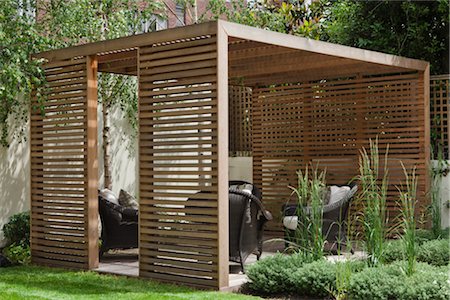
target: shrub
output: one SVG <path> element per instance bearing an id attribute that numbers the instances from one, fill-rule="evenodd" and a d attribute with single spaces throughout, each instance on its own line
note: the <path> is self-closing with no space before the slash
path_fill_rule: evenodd
<path id="1" fill-rule="evenodd" d="M 289 293 L 293 291 L 294 285 L 292 279 L 292 274 L 306 263 L 311 262 L 312 261 L 312 257 L 301 252 L 290 255 L 284 255 L 279 253 L 271 257 L 266 258 L 250 266 L 249 267 L 246 273 L 250 281 L 247 286 L 249 289 L 261 294 Z"/>
<path id="2" fill-rule="evenodd" d="M 406 276 L 402 270 L 406 269 L 407 262 L 402 261 L 387 265 L 383 265 L 373 268 L 367 268 L 363 270 L 356 275 L 351 277 L 348 294 L 349 299 L 386 299 L 409 300 L 448 299 L 450 296 L 450 289 L 447 280 L 447 276 L 445 268 L 439 267 L 439 268 L 431 266 L 425 263 L 417 263 L 417 271 L 410 276 Z"/>
<path id="3" fill-rule="evenodd" d="M 425 262 L 431 265 L 438 266 L 443 266 L 449 264 L 450 256 L 450 248 L 448 240 L 444 239 L 437 240 L 432 240 L 426 241 L 419 245 L 417 251 L 417 261 L 421 262 Z M 394 240 L 386 243 L 385 248 L 383 254 L 383 258 L 386 263 L 390 263 L 396 261 L 403 260 L 403 248 L 401 240 Z"/>
<path id="4" fill-rule="evenodd" d="M 319 296 L 323 297 L 329 295 L 331 290 L 336 290 L 336 264 L 325 260 L 320 260 L 305 265 L 301 268 L 291 274 L 293 283 L 295 288 L 294 289 L 295 294 L 302 295 Z"/>
<path id="5" fill-rule="evenodd" d="M 390 241 L 385 244 L 385 248 L 383 250 L 383 260 L 385 263 L 389 263 L 403 259 L 403 248 L 402 241 L 400 240 L 394 240 Z"/>
<path id="6" fill-rule="evenodd" d="M 24 213 L 19 213 L 12 216 L 8 222 L 3 226 L 3 231 L 4 235 L 7 240 L 9 245 L 14 244 L 19 245 L 30 246 L 30 216 L 29 212 L 22 212 Z"/>
<path id="7" fill-rule="evenodd" d="M 434 233 L 430 230 L 424 229 L 417 229 L 416 232 L 416 241 L 420 244 L 421 244 L 427 241 L 435 239 L 434 237 Z"/>
<path id="8" fill-rule="evenodd" d="M 417 255 L 417 261 L 425 262 L 431 265 L 438 266 L 444 266 L 449 264 L 450 254 L 450 250 L 449 241 L 445 239 L 441 239 L 437 240 L 432 240 L 424 243 L 419 247 Z"/>
<path id="9" fill-rule="evenodd" d="M 31 261 L 31 257 L 30 246 L 28 245 L 17 244 L 13 243 L 5 248 L 3 251 L 4 256 L 13 264 L 15 264 L 28 265 Z"/>
<path id="10" fill-rule="evenodd" d="M 279 254 L 264 259 L 249 267 L 247 274 L 250 280 L 247 287 L 255 293 L 264 295 L 273 294 L 290 294 L 320 296 L 326 296 L 336 289 L 336 264 L 323 259 L 316 261 L 312 261 L 312 256 L 300 252 L 290 256 Z M 362 261 L 349 261 L 348 263 L 352 272 L 358 272 L 364 268 L 366 263 Z"/>

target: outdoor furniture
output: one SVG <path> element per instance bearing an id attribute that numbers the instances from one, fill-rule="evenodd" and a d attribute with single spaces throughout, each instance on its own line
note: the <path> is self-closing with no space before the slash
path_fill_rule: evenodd
<path id="1" fill-rule="evenodd" d="M 262 253 L 262 243 L 264 226 L 267 221 L 272 220 L 272 216 L 270 212 L 265 209 L 261 201 L 261 192 L 256 186 L 244 181 L 230 181 L 229 187 L 229 257 L 230 261 L 240 263 L 242 271 L 244 272 L 244 262 L 250 254 L 255 253 L 258 261 Z M 244 186 L 244 189 L 239 189 L 239 186 Z M 250 190 L 245 189 L 250 186 Z"/>
<path id="2" fill-rule="evenodd" d="M 107 200 L 101 196 L 99 196 L 99 212 L 102 225 L 101 238 L 102 241 L 100 249 L 100 257 L 105 252 L 111 249 L 123 249 L 138 248 L 138 210 L 130 208 L 126 208 L 120 205 L 118 205 Z"/>
<path id="3" fill-rule="evenodd" d="M 323 214 L 322 233 L 327 242 L 326 249 L 334 253 L 341 249 L 342 245 L 350 246 L 349 250 L 353 253 L 352 247 L 346 243 L 347 231 L 347 216 L 350 204 L 353 197 L 357 191 L 358 187 L 356 184 L 352 184 L 347 186 L 349 187 L 348 192 L 343 195 L 338 200 L 323 206 Z M 297 204 L 290 204 L 283 206 L 283 224 L 285 228 L 285 239 L 288 241 L 295 241 L 295 231 L 298 225 L 299 226 L 305 225 L 297 218 L 299 208 Z M 303 207 L 305 214 L 310 214 L 311 210 L 311 206 Z"/>

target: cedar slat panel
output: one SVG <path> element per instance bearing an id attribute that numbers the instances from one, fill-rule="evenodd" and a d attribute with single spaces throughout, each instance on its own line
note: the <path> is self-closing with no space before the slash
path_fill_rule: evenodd
<path id="1" fill-rule="evenodd" d="M 417 73 L 402 74 L 315 81 L 256 88 L 252 92 L 252 151 L 254 163 L 254 182 L 262 187 L 263 201 L 275 216 L 275 222 L 269 223 L 269 230 L 280 232 L 281 208 L 290 198 L 291 191 L 286 186 L 296 184 L 297 177 L 296 171 L 305 168 L 309 163 L 318 164 L 320 169 L 326 169 L 328 184 L 344 184 L 358 174 L 358 156 L 361 146 L 368 147 L 368 139 L 378 136 L 381 154 L 383 155 L 385 146 L 390 144 L 390 183 L 387 206 L 394 214 L 398 195 L 395 186 L 405 179 L 399 161 L 404 162 L 407 167 L 414 164 L 418 165 L 419 181 L 419 206 L 426 205 L 426 166 L 424 124 L 424 108 L 420 96 L 420 79 Z"/>
<path id="2" fill-rule="evenodd" d="M 71 59 L 44 64 L 44 71 L 48 80 L 47 101 L 42 104 L 42 109 L 33 110 L 30 117 L 31 127 L 31 250 L 33 263 L 53 266 L 83 269 L 88 269 L 89 257 L 86 244 L 88 236 L 86 219 L 87 211 L 86 177 L 87 141 L 86 131 L 87 127 L 86 111 L 87 107 L 87 94 L 85 89 L 87 85 L 87 75 L 86 58 L 76 60 Z"/>
<path id="3" fill-rule="evenodd" d="M 139 48 L 139 109 L 140 127 L 139 131 L 140 183 L 140 275 L 162 281 L 173 280 L 195 286 L 210 287 L 218 287 L 218 202 L 218 172 L 217 111 L 218 113 L 216 68 L 217 62 L 216 36 L 206 36 L 198 39 L 153 45 Z M 183 251 L 171 251 L 166 249 L 182 249 Z"/>

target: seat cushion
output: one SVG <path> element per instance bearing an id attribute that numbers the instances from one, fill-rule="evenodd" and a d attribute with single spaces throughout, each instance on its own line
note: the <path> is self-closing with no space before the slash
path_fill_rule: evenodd
<path id="1" fill-rule="evenodd" d="M 119 195 L 118 201 L 120 205 L 127 208 L 131 208 L 135 210 L 138 210 L 139 206 L 138 203 L 134 197 L 127 192 L 122 189 L 121 188 Z"/>
<path id="2" fill-rule="evenodd" d="M 334 185 L 330 187 L 330 195 L 329 200 L 327 204 L 332 204 L 337 202 L 341 200 L 345 197 L 347 196 L 350 191 L 350 187 L 348 186 L 338 186 Z"/>
<path id="3" fill-rule="evenodd" d="M 104 199 L 108 201 L 117 205 L 119 205 L 119 201 L 117 196 L 110 190 L 105 188 L 105 189 L 100 190 L 99 195 L 100 196 Z"/>

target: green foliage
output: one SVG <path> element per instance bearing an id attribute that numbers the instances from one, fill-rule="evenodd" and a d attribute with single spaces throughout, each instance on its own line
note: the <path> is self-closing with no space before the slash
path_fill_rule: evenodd
<path id="1" fill-rule="evenodd" d="M 38 60 L 30 60 L 30 54 L 47 50 L 125 36 L 142 32 L 142 23 L 152 19 L 154 15 L 164 11 L 161 1 L 146 0 L 142 1 L 116 0 L 66 0 L 38 1 L 38 7 L 35 0 L 27 1 L 3 0 L 0 9 L 0 62 L 0 132 L 0 142 L 3 146 L 7 146 L 9 142 L 8 133 L 11 124 L 17 123 L 19 130 L 15 130 L 16 135 L 23 136 L 28 113 L 28 108 L 31 101 L 31 92 L 33 88 L 37 90 L 38 103 L 44 102 L 43 91 L 45 84 L 45 79 Z M 137 106 L 137 98 L 136 79 L 129 76 L 103 75 L 99 77 L 99 99 L 120 107 L 125 113 L 133 128 L 136 128 Z M 36 22 L 34 13 L 19 13 L 27 9 L 19 3 L 29 3 L 28 12 L 40 11 L 39 22 Z M 11 123 L 15 119 L 20 122 Z M 34 109 L 39 108 L 36 104 Z"/>
<path id="2" fill-rule="evenodd" d="M 402 162 L 401 164 L 404 172 L 406 184 L 399 189 L 400 195 L 401 212 L 400 214 L 402 222 L 402 232 L 403 252 L 408 263 L 406 271 L 407 275 L 412 275 L 415 271 L 417 246 L 416 248 L 416 230 L 415 207 L 418 198 L 416 197 L 418 180 L 416 174 L 416 169 L 415 166 L 409 174 Z"/>
<path id="3" fill-rule="evenodd" d="M 31 253 L 30 246 L 25 244 L 18 244 L 14 243 L 10 245 L 3 249 L 3 253 L 6 258 L 13 264 L 28 265 L 31 261 Z"/>
<path id="4" fill-rule="evenodd" d="M 266 258 L 249 267 L 247 274 L 250 280 L 248 284 L 249 289 L 258 294 L 268 295 L 279 294 L 288 294 L 318 296 L 328 296 L 332 291 L 336 290 L 336 275 L 337 269 L 345 266 L 350 274 L 358 272 L 364 268 L 366 264 L 362 261 L 349 261 L 345 263 L 336 263 L 330 262 L 324 259 L 313 261 L 311 256 L 300 253 L 292 255 L 286 255 L 278 254 L 273 257 Z"/>
<path id="5" fill-rule="evenodd" d="M 403 243 L 400 239 L 398 240 L 394 240 L 386 242 L 384 247 L 383 256 L 383 262 L 387 263 L 391 263 L 395 261 L 403 260 Z"/>
<path id="6" fill-rule="evenodd" d="M 300 269 L 303 265 L 312 261 L 313 259 L 311 256 L 301 252 L 290 255 L 285 255 L 278 253 L 275 255 L 261 260 L 254 264 L 249 266 L 246 273 L 250 281 L 248 285 L 249 289 L 258 293 L 265 294 L 290 293 L 294 291 L 293 273 Z"/>
<path id="7" fill-rule="evenodd" d="M 449 264 L 450 254 L 450 248 L 448 239 L 427 240 L 415 237 L 418 244 L 416 251 L 417 255 L 416 259 L 420 262 L 424 262 L 436 266 L 444 266 Z M 394 240 L 386 243 L 383 255 L 384 262 L 389 263 L 405 259 L 404 252 L 404 246 L 402 240 Z"/>
<path id="8" fill-rule="evenodd" d="M 398 55 L 430 61 L 432 74 L 449 74 L 449 5 L 447 0 L 427 1 L 372 1 L 340 0 L 330 2 L 325 14 L 323 34 L 320 39 L 341 44 Z"/>
<path id="9" fill-rule="evenodd" d="M 447 281 L 447 273 L 445 268 L 436 268 L 424 263 L 418 263 L 416 272 L 408 277 L 402 270 L 406 268 L 407 262 L 402 261 L 389 265 L 380 265 L 377 267 L 367 268 L 351 277 L 348 294 L 350 299 L 358 300 L 359 299 L 385 299 L 410 300 L 415 299 L 419 300 L 436 299 L 448 299 L 450 296 L 450 288 Z"/>
<path id="10" fill-rule="evenodd" d="M 51 299 L 66 300 L 142 300 L 147 299 L 170 300 L 185 300 L 236 299 L 260 299 L 255 297 L 231 293 L 197 290 L 180 285 L 159 283 L 155 281 L 102 274 L 94 272 L 78 272 L 59 269 L 30 266 L 18 266 L 9 268 L 3 268 L 0 272 L 0 299 L 15 300 L 47 300 Z"/>
<path id="11" fill-rule="evenodd" d="M 233 0 L 228 3 L 224 0 L 210 0 L 208 6 L 207 13 L 199 18 L 203 21 L 210 19 L 216 19 L 224 17 L 229 21 L 279 32 L 319 39 L 322 26 L 322 18 L 324 7 L 324 2 L 315 0 L 310 2 L 302 0 L 288 0 L 284 1 L 268 0 L 245 1 L 237 0 Z"/>
<path id="12" fill-rule="evenodd" d="M 37 94 L 38 100 L 43 101 L 40 96 L 42 86 L 45 81 L 40 65 L 39 61 L 30 59 L 30 54 L 36 52 L 43 50 L 47 41 L 45 37 L 40 36 L 33 24 L 33 22 L 24 11 L 27 8 L 20 4 L 28 1 L 2 0 L 0 7 L 0 145 L 6 147 L 10 144 L 8 134 L 10 130 L 15 133 L 13 137 L 23 139 L 29 112 L 30 94 L 33 88 L 37 88 Z"/>
<path id="13" fill-rule="evenodd" d="M 330 262 L 323 259 L 305 265 L 293 273 L 291 279 L 295 288 L 295 294 L 300 295 L 318 296 L 323 297 L 329 295 L 330 291 L 336 289 L 336 264 Z"/>
<path id="14" fill-rule="evenodd" d="M 440 239 L 428 241 L 419 246 L 417 253 L 417 261 L 425 262 L 431 265 L 438 266 L 447 266 L 450 261 L 450 248 L 448 239 Z"/>
<path id="15" fill-rule="evenodd" d="M 294 235 L 295 235 L 294 239 L 290 241 L 292 245 L 302 251 L 306 251 L 315 257 L 315 259 L 319 259 L 323 257 L 325 240 L 322 232 L 323 220 L 323 194 L 326 189 L 325 176 L 325 172 L 319 172 L 317 167 L 315 168 L 311 168 L 311 173 L 307 167 L 303 173 L 300 169 L 297 173 L 297 187 L 290 187 L 298 200 L 298 207 L 296 211 L 299 222 Z M 306 211 L 305 207 L 309 207 Z"/>
<path id="16" fill-rule="evenodd" d="M 2 230 L 4 235 L 8 242 L 8 244 L 12 244 L 28 246 L 30 245 L 30 212 L 22 212 L 24 213 L 19 213 L 12 216 L 7 223 L 3 226 Z"/>
<path id="17" fill-rule="evenodd" d="M 358 176 L 362 189 L 359 199 L 364 206 L 363 213 L 361 216 L 364 232 L 365 243 L 370 265 L 374 266 L 381 262 L 386 231 L 386 204 L 388 181 L 388 170 L 387 166 L 388 148 L 386 149 L 384 161 L 384 173 L 382 178 L 380 178 L 379 170 L 380 168 L 379 158 L 378 139 L 374 141 L 370 140 L 370 153 L 364 148 L 360 151 L 359 166 L 360 176 Z M 381 185 L 378 183 L 381 179 Z"/>

